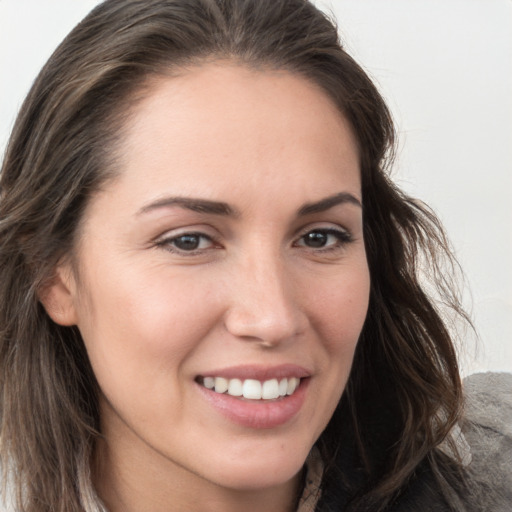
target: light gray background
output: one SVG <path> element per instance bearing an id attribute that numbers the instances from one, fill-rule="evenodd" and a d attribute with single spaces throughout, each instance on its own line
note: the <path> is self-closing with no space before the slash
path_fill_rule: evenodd
<path id="1" fill-rule="evenodd" d="M 465 374 L 484 369 L 512 371 L 512 31 L 512 0 L 318 0 L 317 4 L 335 15 L 348 50 L 374 78 L 390 105 L 397 123 L 401 145 L 394 178 L 405 190 L 429 203 L 443 220 L 467 276 L 466 304 L 471 310 L 480 338 L 477 342 L 469 334 L 461 350 L 461 360 Z M 17 110 L 37 73 L 56 46 L 74 25 L 96 4 L 98 0 L 0 0 L 0 150 L 2 154 Z"/>

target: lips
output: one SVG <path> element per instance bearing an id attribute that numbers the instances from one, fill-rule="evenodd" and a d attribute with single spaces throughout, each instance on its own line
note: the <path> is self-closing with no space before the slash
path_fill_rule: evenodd
<path id="1" fill-rule="evenodd" d="M 295 365 L 282 365 L 274 368 L 242 367 L 224 369 L 196 377 L 197 388 L 205 399 L 219 412 L 234 423 L 251 428 L 274 428 L 285 424 L 292 420 L 300 410 L 304 401 L 311 374 L 305 369 Z"/>

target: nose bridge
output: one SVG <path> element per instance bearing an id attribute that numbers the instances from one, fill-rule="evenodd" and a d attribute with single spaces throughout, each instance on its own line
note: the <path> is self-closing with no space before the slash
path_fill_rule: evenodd
<path id="1" fill-rule="evenodd" d="M 230 291 L 231 297 L 230 305 L 226 318 L 226 326 L 229 331 L 236 336 L 259 341 L 269 345 L 273 345 L 296 336 L 302 329 L 302 314 L 293 292 L 292 273 L 280 253 L 278 248 L 263 244 L 258 244 L 251 250 L 246 250 L 239 259 Z"/>

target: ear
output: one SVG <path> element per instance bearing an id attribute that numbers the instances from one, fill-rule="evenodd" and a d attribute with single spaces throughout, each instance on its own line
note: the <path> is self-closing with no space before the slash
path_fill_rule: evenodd
<path id="1" fill-rule="evenodd" d="M 70 326 L 77 325 L 78 321 L 78 317 L 75 306 L 76 300 L 76 283 L 71 269 L 68 263 L 58 266 L 53 277 L 43 286 L 39 293 L 39 299 L 47 313 L 54 322 L 63 326 Z"/>

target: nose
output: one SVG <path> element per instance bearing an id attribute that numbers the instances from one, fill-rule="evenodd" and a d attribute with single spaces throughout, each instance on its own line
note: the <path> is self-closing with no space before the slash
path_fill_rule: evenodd
<path id="1" fill-rule="evenodd" d="M 226 312 L 224 321 L 226 329 L 233 335 L 237 337 L 258 342 L 264 346 L 271 347 L 294 339 L 305 331 L 307 324 L 307 315 L 301 310 L 297 287 L 292 274 L 283 261 L 277 256 L 263 257 L 260 251 L 257 256 L 245 260 L 242 264 L 238 265 L 231 276 L 229 288 L 229 306 Z"/>

